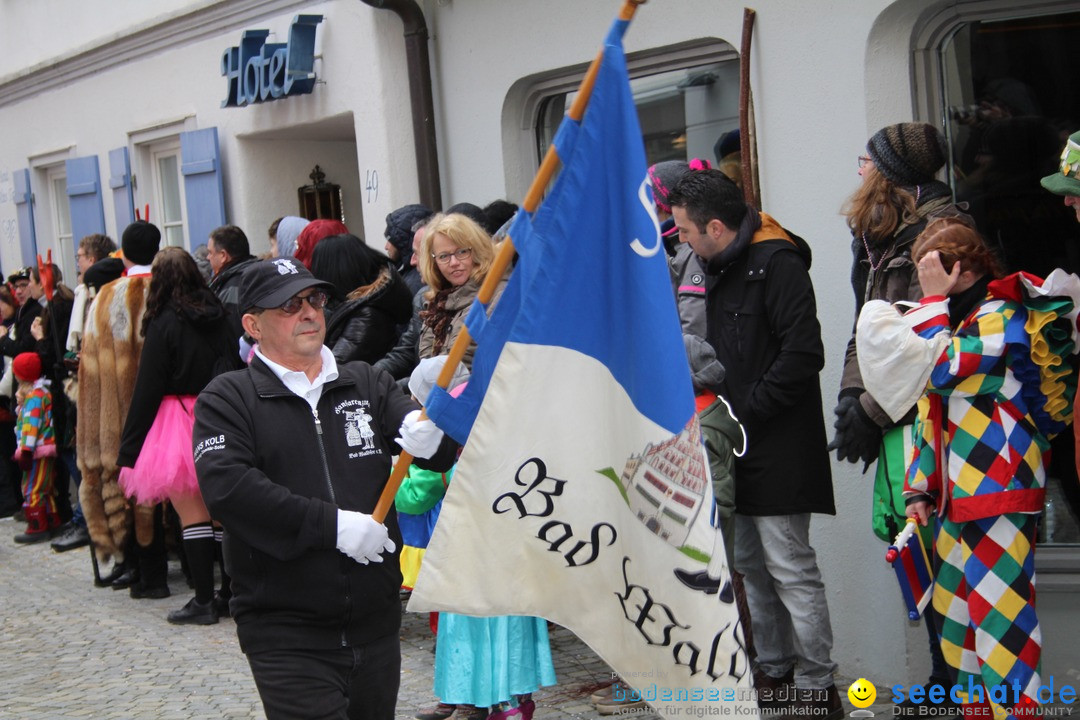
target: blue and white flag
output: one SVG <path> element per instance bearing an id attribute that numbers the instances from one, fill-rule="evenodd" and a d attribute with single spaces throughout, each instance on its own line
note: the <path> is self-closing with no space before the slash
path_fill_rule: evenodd
<path id="1" fill-rule="evenodd" d="M 705 702 L 757 712 L 750 693 L 749 670 L 735 604 L 682 583 L 674 572 L 700 573 L 721 544 L 712 525 L 713 497 L 678 316 L 647 175 L 645 157 L 621 44 L 626 22 L 617 20 L 608 36 L 598 77 L 582 123 L 565 119 L 554 141 L 564 169 L 534 218 L 521 212 L 509 231 L 521 258 L 489 319 L 477 304 L 468 323 L 477 346 L 470 382 L 459 399 L 435 391 L 428 399 L 428 415 L 465 444 L 408 609 L 486 616 L 508 614 L 542 616 L 574 631 L 656 708 L 701 707 Z"/>

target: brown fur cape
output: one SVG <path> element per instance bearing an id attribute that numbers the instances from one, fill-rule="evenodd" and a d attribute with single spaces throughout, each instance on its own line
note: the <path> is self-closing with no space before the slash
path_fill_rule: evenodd
<path id="1" fill-rule="evenodd" d="M 152 540 L 153 507 L 133 506 L 125 497 L 118 484 L 119 469 L 116 464 L 124 423 L 131 403 L 143 341 L 141 327 L 150 276 L 122 277 L 104 286 L 94 300 L 85 326 L 80 359 L 78 393 L 77 458 L 82 477 L 80 500 L 92 541 L 100 559 L 105 560 L 112 556 L 123 557 L 123 550 L 134 519 L 137 540 L 146 545 Z"/>

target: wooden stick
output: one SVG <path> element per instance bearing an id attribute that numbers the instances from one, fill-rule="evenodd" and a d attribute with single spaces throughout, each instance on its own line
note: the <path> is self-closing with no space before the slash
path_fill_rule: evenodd
<path id="1" fill-rule="evenodd" d="M 553 143 L 548 149 L 523 202 L 523 209 L 531 214 L 538 208 L 544 192 L 560 166 L 560 161 Z M 478 293 L 477 299 L 486 304 L 490 302 L 499 283 L 512 261 L 515 251 L 511 237 L 507 236 L 501 244 L 492 265 Z M 409 453 L 402 451 L 372 514 L 376 521 L 383 523 L 413 459 Z M 602 48 L 592 61 L 578 89 L 578 93 L 567 114 L 572 120 L 580 122 L 584 115 L 604 55 Z M 462 326 L 436 382 L 439 388 L 447 388 L 471 341 L 467 328 Z M 638 7 L 648 0 L 624 0 L 618 16 L 620 20 L 631 21 Z M 421 411 L 421 419 L 426 418 L 426 412 Z"/>
<path id="2" fill-rule="evenodd" d="M 756 138 L 752 110 L 753 106 L 750 79 L 750 58 L 753 28 L 756 12 L 749 8 L 744 8 L 744 13 L 740 54 L 740 85 L 739 110 L 741 175 L 745 200 L 759 210 L 761 209 L 760 189 L 758 183 Z"/>

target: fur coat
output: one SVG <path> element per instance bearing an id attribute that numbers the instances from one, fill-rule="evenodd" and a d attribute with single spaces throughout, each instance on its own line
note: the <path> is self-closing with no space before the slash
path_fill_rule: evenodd
<path id="1" fill-rule="evenodd" d="M 84 332 L 80 360 L 78 393 L 77 456 L 82 478 L 80 500 L 92 541 L 100 559 L 105 560 L 114 555 L 121 558 L 134 519 L 137 540 L 143 545 L 151 542 L 153 529 L 153 507 L 131 506 L 118 485 L 119 468 L 116 463 L 122 432 L 132 397 L 143 340 L 141 326 L 150 276 L 123 277 L 102 287 L 90 308 Z"/>

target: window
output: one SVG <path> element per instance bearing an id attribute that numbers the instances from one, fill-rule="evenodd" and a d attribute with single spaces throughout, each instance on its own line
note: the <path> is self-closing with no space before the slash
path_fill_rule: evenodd
<path id="1" fill-rule="evenodd" d="M 1025 270 L 1043 276 L 1058 266 L 1074 272 L 1080 270 L 1080 254 L 1076 250 L 1080 232 L 1074 213 L 1063 205 L 1061 198 L 1044 191 L 1038 179 L 1057 170 L 1061 150 L 1069 134 L 1080 128 L 1080 83 L 1069 50 L 1080 27 L 1080 12 L 1039 17 L 962 23 L 945 43 L 942 52 L 944 102 L 947 134 L 951 144 L 951 178 L 958 202 L 967 202 L 980 228 L 1011 270 Z"/>
<path id="2" fill-rule="evenodd" d="M 714 153 L 721 135 L 738 127 L 739 71 L 738 56 L 731 44 L 715 39 L 702 39 L 674 46 L 652 49 L 628 56 L 627 61 L 633 95 L 642 131 L 648 165 L 667 160 L 685 160 L 696 157 L 708 160 L 715 165 L 718 161 Z M 526 88 L 520 100 L 511 92 L 507 102 L 519 102 L 525 114 L 524 123 L 533 130 L 534 168 L 544 156 L 565 113 L 575 98 L 578 86 L 585 73 L 585 67 L 555 71 L 542 79 L 528 78 L 521 82 Z"/>
<path id="3" fill-rule="evenodd" d="M 185 247 L 185 204 L 184 189 L 180 169 L 180 151 L 179 140 L 157 145 L 150 151 L 154 201 L 150 204 L 153 221 L 160 225 L 164 245 Z"/>
<path id="4" fill-rule="evenodd" d="M 961 22 L 945 41 L 941 51 L 946 133 L 950 144 L 951 178 L 957 201 L 966 203 L 978 226 L 1010 271 L 1025 270 L 1043 277 L 1056 267 L 1080 273 L 1080 225 L 1060 197 L 1044 190 L 1038 181 L 1057 170 L 1061 151 L 1069 134 L 1080 128 L 1080 78 L 1076 74 L 1071 51 L 1074 37 L 1080 29 L 1080 12 L 1035 17 Z M 1054 441 L 1044 519 L 1040 525 L 1039 541 L 1046 544 L 1080 543 L 1080 491 L 1077 487 L 1071 430 Z"/>
<path id="5" fill-rule="evenodd" d="M 667 160 L 685 160 L 696 157 L 719 163 L 714 150 L 723 134 L 738 127 L 738 60 L 731 58 L 722 61 L 665 71 L 631 79 L 631 86 L 643 137 L 648 165 Z M 541 100 L 537 128 L 537 158 L 542 158 L 564 116 L 577 94 L 573 91 L 550 95 Z"/>
<path id="6" fill-rule="evenodd" d="M 45 173 L 49 191 L 49 209 L 54 241 L 38 249 L 44 259 L 48 246 L 53 248 L 53 262 L 59 267 L 64 278 L 75 278 L 75 254 L 69 200 L 67 192 L 67 178 L 64 166 L 60 165 L 46 169 Z"/>

